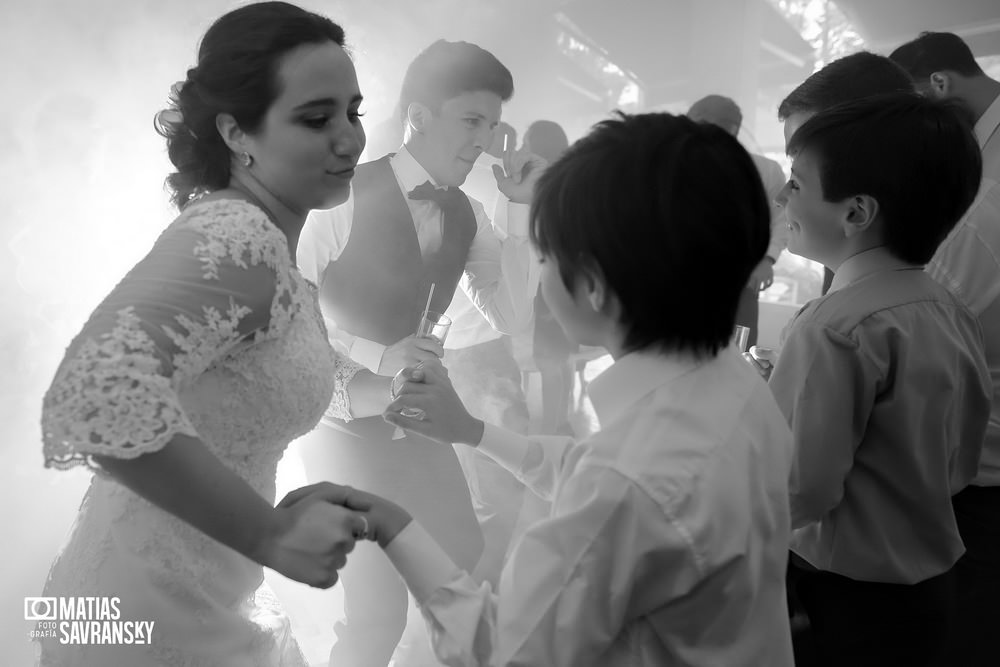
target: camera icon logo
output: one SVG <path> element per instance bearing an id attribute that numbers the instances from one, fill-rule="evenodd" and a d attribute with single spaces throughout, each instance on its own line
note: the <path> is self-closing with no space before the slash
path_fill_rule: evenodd
<path id="1" fill-rule="evenodd" d="M 56 597 L 26 597 L 24 600 L 24 616 L 25 620 L 34 621 L 43 621 L 56 620 L 58 607 Z"/>

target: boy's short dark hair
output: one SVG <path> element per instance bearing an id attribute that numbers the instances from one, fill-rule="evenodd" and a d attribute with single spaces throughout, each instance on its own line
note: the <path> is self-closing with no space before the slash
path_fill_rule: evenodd
<path id="1" fill-rule="evenodd" d="M 914 83 L 905 70 L 888 58 L 870 52 L 862 51 L 835 60 L 811 75 L 788 95 L 779 105 L 778 118 L 783 121 L 795 113 L 814 113 L 842 103 L 884 93 L 897 92 L 911 92 L 915 90 Z"/>
<path id="2" fill-rule="evenodd" d="M 531 238 L 543 255 L 557 260 L 563 282 L 571 292 L 578 281 L 600 275 L 622 305 L 621 323 L 627 330 L 625 345 L 629 351 L 651 348 L 714 355 L 732 338 L 738 301 L 752 271 L 765 254 L 770 234 L 770 212 L 760 177 L 750 156 L 735 138 L 720 128 L 664 113 L 622 114 L 597 124 L 588 136 L 577 142 L 539 178 L 531 211 Z"/>
<path id="3" fill-rule="evenodd" d="M 915 39 L 900 46 L 891 53 L 889 58 L 898 64 L 915 79 L 920 80 L 927 78 L 934 72 L 947 70 L 954 71 L 964 76 L 975 76 L 982 75 L 983 71 L 975 59 L 970 48 L 958 35 L 945 32 L 923 32 Z"/>
<path id="4" fill-rule="evenodd" d="M 953 102 L 929 99 L 913 93 L 892 93 L 854 101 L 833 107 L 814 116 L 804 123 L 789 140 L 788 151 L 791 156 L 807 150 L 817 159 L 824 200 L 834 202 L 860 194 L 870 195 L 878 202 L 885 244 L 894 255 L 907 262 L 925 264 L 974 200 L 980 184 L 982 165 L 981 154 L 971 126 Z"/>
<path id="5" fill-rule="evenodd" d="M 513 82 L 511 73 L 494 55 L 478 46 L 467 42 L 449 42 L 445 40 L 438 40 L 419 53 L 408 67 L 402 83 L 398 109 L 401 121 L 405 121 L 409 105 L 414 102 L 423 104 L 435 113 L 439 112 L 443 103 L 467 92 L 486 91 L 493 92 L 505 102 L 513 96 Z"/>

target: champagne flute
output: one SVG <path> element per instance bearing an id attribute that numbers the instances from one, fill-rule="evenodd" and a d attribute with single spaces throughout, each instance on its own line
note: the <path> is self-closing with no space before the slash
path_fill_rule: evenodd
<path id="1" fill-rule="evenodd" d="M 748 348 L 750 331 L 748 327 L 740 325 L 736 325 L 734 331 L 733 339 L 738 349 L 741 354 L 747 352 Z"/>
<path id="2" fill-rule="evenodd" d="M 416 336 L 431 339 L 444 346 L 452 321 L 447 315 L 431 311 L 425 311 L 418 326 Z M 390 386 L 390 394 L 392 401 L 397 399 L 406 380 L 404 374 L 407 369 L 403 368 L 394 376 Z M 404 407 L 399 411 L 402 416 L 414 419 L 422 419 L 426 416 L 422 409 Z M 415 365 L 414 370 L 422 367 L 422 362 Z"/>
<path id="3" fill-rule="evenodd" d="M 433 339 L 441 345 L 443 345 L 447 337 L 452 321 L 447 315 L 431 311 L 426 311 L 423 316 L 417 330 L 416 335 L 420 337 Z"/>

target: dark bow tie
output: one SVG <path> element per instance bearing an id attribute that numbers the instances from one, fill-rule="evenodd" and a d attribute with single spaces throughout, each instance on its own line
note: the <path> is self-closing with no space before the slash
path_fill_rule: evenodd
<path id="1" fill-rule="evenodd" d="M 468 198 L 459 187 L 436 188 L 428 181 L 408 192 L 409 198 L 415 200 L 427 200 L 436 202 L 442 211 L 442 232 L 446 237 L 458 234 L 458 239 L 468 234 L 474 235 L 477 227 L 474 212 Z"/>
<path id="2" fill-rule="evenodd" d="M 439 188 L 435 187 L 430 181 L 426 181 L 409 192 L 408 197 L 413 200 L 426 200 L 435 202 L 443 209 L 455 207 L 460 204 L 460 199 L 466 199 L 464 194 L 458 187 Z"/>

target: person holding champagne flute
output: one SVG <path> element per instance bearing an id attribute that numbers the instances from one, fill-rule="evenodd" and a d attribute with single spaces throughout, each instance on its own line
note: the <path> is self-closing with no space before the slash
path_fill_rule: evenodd
<path id="1" fill-rule="evenodd" d="M 531 154 L 509 150 L 493 171 L 504 199 L 494 224 L 506 232 L 501 242 L 481 204 L 470 199 L 459 189 L 479 156 L 491 144 L 503 103 L 513 95 L 512 75 L 492 54 L 471 43 L 437 41 L 421 52 L 409 66 L 403 81 L 398 107 L 405 130 L 403 144 L 396 153 L 359 166 L 347 203 L 334 209 L 314 212 L 304 225 L 297 262 L 302 273 L 319 285 L 321 306 L 332 344 L 372 371 L 391 379 L 403 368 L 442 357 L 441 341 L 417 333 L 423 312 L 445 313 L 459 283 L 494 328 L 509 333 L 529 325 L 540 267 L 530 254 L 527 232 L 528 203 L 544 162 Z M 416 434 L 395 438 L 395 429 L 378 417 L 348 421 L 331 412 L 297 445 L 310 481 L 332 480 L 375 492 L 411 509 L 455 561 L 471 569 L 481 556 L 483 541 L 456 453 Z M 408 598 L 406 588 L 382 552 L 364 544 L 343 572 L 346 619 L 339 625 L 329 664 L 336 666 L 386 667 L 405 628 Z"/>
<path id="2" fill-rule="evenodd" d="M 432 312 L 428 310 L 430 304 L 433 297 L 434 284 L 432 284 L 428 297 L 427 304 L 416 333 L 417 338 L 425 338 L 443 347 L 452 323 L 451 319 L 445 314 Z M 398 396 L 401 388 L 406 378 L 405 369 L 401 369 L 393 378 L 390 388 L 390 399 L 395 400 Z M 414 408 L 404 408 L 403 412 L 407 417 L 419 419 L 423 417 L 424 411 Z M 400 437 L 404 435 L 401 429 L 397 429 L 394 437 Z M 414 368 L 421 368 L 424 362 L 419 362 Z"/>

